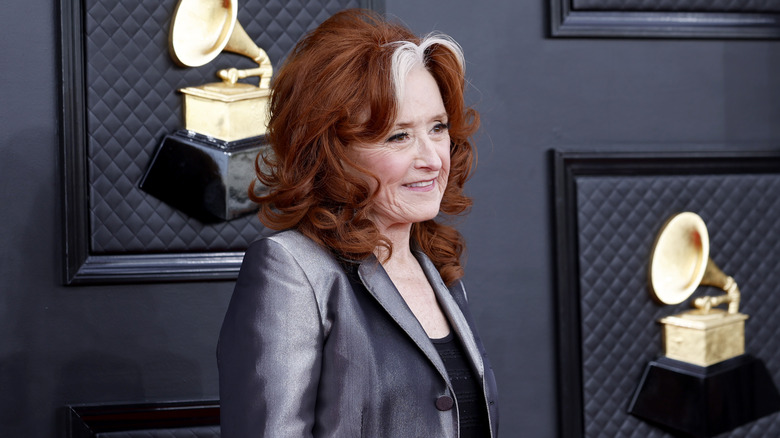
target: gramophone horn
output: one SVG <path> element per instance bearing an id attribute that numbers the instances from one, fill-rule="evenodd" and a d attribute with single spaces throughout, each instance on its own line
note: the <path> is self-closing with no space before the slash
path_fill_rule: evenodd
<path id="1" fill-rule="evenodd" d="M 182 66 L 189 67 L 196 67 L 204 65 L 216 58 L 225 48 L 236 26 L 237 8 L 235 1 L 211 0 L 180 0 L 175 9 L 172 20 L 169 37 L 169 46 L 173 59 Z"/>
<path id="2" fill-rule="evenodd" d="M 682 212 L 671 217 L 664 225 L 658 235 L 651 255 L 648 278 L 651 292 L 654 298 L 664 304 L 679 304 L 690 296 L 699 285 L 714 286 L 726 291 L 726 295 L 714 297 L 706 296 L 697 298 L 694 302 L 695 306 L 706 311 L 722 303 L 729 303 L 729 313 L 737 313 L 739 304 L 740 295 L 736 282 L 722 271 L 718 267 L 709 257 L 709 236 L 705 223 L 699 215 L 691 212 Z"/>
<path id="3" fill-rule="evenodd" d="M 664 304 L 678 304 L 687 299 L 699 285 L 704 276 L 709 258 L 709 238 L 705 223 L 697 214 L 690 212 L 684 212 L 672 216 L 663 226 L 656 239 L 650 261 L 649 276 L 650 289 L 654 298 Z"/>
<path id="4" fill-rule="evenodd" d="M 256 74 L 262 76 L 260 87 L 267 87 L 272 73 L 272 66 L 265 52 L 255 44 L 237 20 L 237 0 L 180 0 L 174 12 L 169 38 L 169 48 L 172 56 L 177 64 L 187 67 L 196 67 L 204 65 L 216 58 L 224 50 L 249 57 L 259 64 L 260 68 L 234 73 L 233 76 L 244 77 Z"/>

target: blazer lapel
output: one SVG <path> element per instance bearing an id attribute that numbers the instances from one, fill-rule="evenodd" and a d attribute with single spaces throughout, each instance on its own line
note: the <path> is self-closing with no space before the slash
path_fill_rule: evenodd
<path id="1" fill-rule="evenodd" d="M 480 378 L 484 378 L 484 365 L 482 357 L 476 344 L 475 337 L 470 326 L 467 321 L 460 308 L 453 298 L 452 294 L 443 282 L 440 275 L 430 259 L 423 253 L 419 251 L 413 251 L 417 258 L 436 295 L 440 305 L 456 333 L 462 342 L 468 355 L 473 367 L 477 371 Z"/>
<path id="2" fill-rule="evenodd" d="M 420 348 L 441 374 L 449 381 L 443 362 L 424 330 L 392 282 L 384 269 L 374 256 L 371 256 L 360 264 L 358 271 L 358 275 L 366 288 L 385 310 L 408 335 L 416 345 Z"/>

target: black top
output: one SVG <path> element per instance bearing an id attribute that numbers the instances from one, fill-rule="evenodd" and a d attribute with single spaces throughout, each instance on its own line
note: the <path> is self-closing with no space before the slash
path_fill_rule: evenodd
<path id="1" fill-rule="evenodd" d="M 479 383 L 480 381 L 468 361 L 461 344 L 455 337 L 451 331 L 446 337 L 439 339 L 431 339 L 444 363 L 447 372 L 456 398 L 459 416 L 460 438 L 481 438 L 490 436 L 487 411 L 483 391 Z"/>

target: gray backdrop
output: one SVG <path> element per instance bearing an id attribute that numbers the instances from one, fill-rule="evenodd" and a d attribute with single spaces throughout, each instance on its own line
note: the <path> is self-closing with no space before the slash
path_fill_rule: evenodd
<path id="1" fill-rule="evenodd" d="M 420 33 L 437 29 L 453 35 L 465 48 L 471 85 L 468 98 L 482 113 L 483 127 L 477 142 L 480 152 L 478 169 L 469 189 L 476 201 L 472 214 L 462 224 L 469 247 L 466 279 L 477 322 L 493 362 L 500 388 L 502 437 L 544 437 L 557 435 L 553 286 L 554 274 L 549 149 L 606 150 L 618 147 L 639 150 L 673 150 L 683 144 L 704 150 L 733 148 L 737 145 L 776 150 L 780 127 L 780 42 L 770 41 L 547 39 L 547 1 L 500 1 L 485 3 L 461 0 L 436 1 L 386 0 L 386 9 Z M 216 282 L 68 287 L 60 286 L 62 260 L 59 149 L 59 17 L 57 1 L 31 0 L 4 4 L 0 20 L 0 219 L 0 432 L 1 436 L 64 437 L 63 404 L 76 403 L 217 398 L 217 379 L 214 351 L 217 334 L 232 288 L 232 282 Z"/>

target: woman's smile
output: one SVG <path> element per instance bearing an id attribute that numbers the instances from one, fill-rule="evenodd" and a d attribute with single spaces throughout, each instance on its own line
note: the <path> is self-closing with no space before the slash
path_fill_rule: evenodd
<path id="1" fill-rule="evenodd" d="M 433 189 L 435 184 L 435 178 L 430 180 L 417 182 L 404 185 L 407 187 L 412 189 L 416 189 L 416 191 L 428 191 Z"/>

